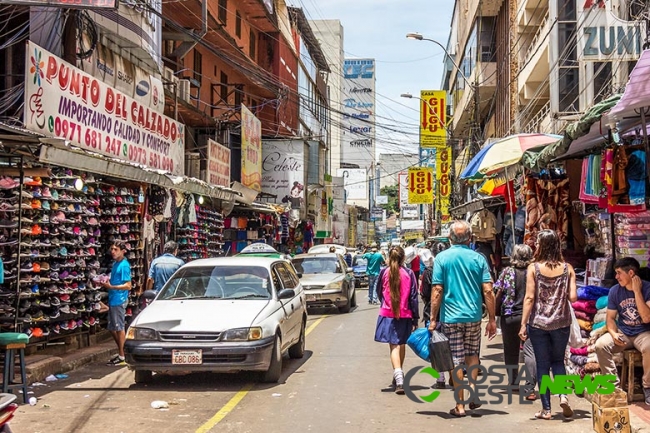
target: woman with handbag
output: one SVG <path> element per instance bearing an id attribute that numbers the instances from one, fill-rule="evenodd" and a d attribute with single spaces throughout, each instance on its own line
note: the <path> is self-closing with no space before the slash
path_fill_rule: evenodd
<path id="1" fill-rule="evenodd" d="M 500 317 L 502 333 L 504 359 L 505 365 L 518 365 L 521 343 L 518 333 L 521 328 L 524 298 L 525 298 L 527 269 L 532 260 L 533 252 L 531 248 L 524 244 L 514 245 L 510 261 L 510 266 L 505 268 L 501 273 L 494 286 L 496 291 L 495 298 L 496 302 L 495 311 Z M 535 376 L 535 362 L 532 350 L 524 351 L 525 363 L 529 373 Z M 526 389 L 532 390 L 526 398 L 531 401 L 536 399 L 534 389 L 537 378 L 533 377 L 525 384 Z M 516 385 L 518 372 L 508 370 L 509 385 Z M 526 343 L 530 345 L 530 340 Z"/>
<path id="2" fill-rule="evenodd" d="M 576 278 L 574 268 L 563 260 L 558 234 L 551 230 L 542 230 L 538 233 L 534 257 L 534 263 L 528 266 L 526 288 L 521 327 L 519 333 L 520 338 L 525 341 L 530 336 L 536 360 L 537 370 L 537 382 L 541 383 L 542 377 L 552 372 L 554 376 L 566 374 L 564 359 L 572 321 L 569 301 L 574 303 L 577 299 Z M 540 395 L 543 409 L 535 414 L 535 418 L 548 420 L 552 419 L 551 408 L 550 389 Z M 566 418 L 574 414 L 565 395 L 560 395 L 560 405 Z"/>
<path id="3" fill-rule="evenodd" d="M 375 334 L 375 341 L 389 344 L 391 362 L 393 369 L 393 383 L 396 394 L 404 394 L 403 383 L 404 377 L 403 368 L 406 343 L 412 331 L 417 328 L 419 317 L 417 280 L 411 269 L 404 268 L 405 254 L 404 249 L 396 245 L 389 251 L 389 264 L 387 268 L 382 269 L 377 280 L 377 297 L 380 305 Z"/>

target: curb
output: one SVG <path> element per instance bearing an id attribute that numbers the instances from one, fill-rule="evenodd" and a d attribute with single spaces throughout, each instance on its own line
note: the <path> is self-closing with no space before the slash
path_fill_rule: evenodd
<path id="1" fill-rule="evenodd" d="M 50 375 L 68 372 L 102 359 L 107 359 L 118 351 L 115 345 L 112 341 L 110 344 L 101 344 L 91 347 L 76 350 L 62 357 L 56 356 L 46 356 L 42 355 L 35 359 L 27 359 L 26 371 L 28 386 L 35 382 L 42 382 Z"/>

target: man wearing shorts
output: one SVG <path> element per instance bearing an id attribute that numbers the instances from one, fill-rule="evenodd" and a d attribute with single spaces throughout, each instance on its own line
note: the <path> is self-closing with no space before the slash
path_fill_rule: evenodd
<path id="1" fill-rule="evenodd" d="M 125 256 L 127 250 L 126 244 L 120 241 L 116 241 L 112 245 L 110 249 L 111 254 L 114 261 L 111 272 L 109 282 L 101 285 L 108 290 L 108 324 L 107 328 L 111 333 L 118 347 L 118 354 L 109 360 L 108 365 L 125 365 L 124 349 L 125 337 L 125 311 L 128 301 L 129 292 L 131 289 L 131 270 L 130 265 Z"/>
<path id="2" fill-rule="evenodd" d="M 454 365 L 466 365 L 474 381 L 478 378 L 478 369 L 470 369 L 471 366 L 479 364 L 479 354 L 481 335 L 482 304 L 484 298 L 490 318 L 485 333 L 490 340 L 496 335 L 495 304 L 489 267 L 483 255 L 471 250 L 469 246 L 472 235 L 470 225 L 465 221 L 455 221 L 450 228 L 451 248 L 440 252 L 435 259 L 432 278 L 433 289 L 431 295 L 431 318 L 440 317 L 443 333 L 449 338 Z M 464 404 L 457 404 L 449 413 L 457 418 L 466 416 Z M 460 385 L 463 378 L 462 369 L 458 369 L 456 377 L 452 376 L 455 388 Z M 430 320 L 429 330 L 433 331 L 436 327 L 436 320 Z M 471 402 L 468 406 L 472 409 L 480 408 L 480 403 Z M 469 399 L 469 396 L 463 396 L 463 390 L 459 390 L 459 397 L 463 400 Z"/>

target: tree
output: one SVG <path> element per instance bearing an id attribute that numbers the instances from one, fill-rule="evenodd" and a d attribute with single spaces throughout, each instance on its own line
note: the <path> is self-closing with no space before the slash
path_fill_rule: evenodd
<path id="1" fill-rule="evenodd" d="M 388 197 L 388 204 L 381 206 L 390 212 L 399 213 L 400 210 L 398 196 L 398 191 L 399 185 L 394 185 L 392 186 L 387 186 L 383 187 L 380 191 L 381 195 L 384 195 Z"/>

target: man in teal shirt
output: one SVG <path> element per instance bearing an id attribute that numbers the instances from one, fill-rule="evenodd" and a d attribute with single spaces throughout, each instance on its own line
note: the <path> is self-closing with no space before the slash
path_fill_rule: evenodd
<path id="1" fill-rule="evenodd" d="M 368 261 L 366 271 L 369 283 L 368 286 L 369 296 L 368 300 L 369 304 L 378 304 L 377 291 L 377 278 L 380 272 L 382 263 L 384 265 L 384 258 L 382 254 L 378 252 L 376 245 L 373 243 L 372 252 L 364 254 L 362 257 Z"/>
<path id="2" fill-rule="evenodd" d="M 481 332 L 482 304 L 484 298 L 490 318 L 485 333 L 490 340 L 496 335 L 495 304 L 489 267 L 483 255 L 470 249 L 469 244 L 472 237 L 470 225 L 465 221 L 456 221 L 451 225 L 450 232 L 451 248 L 441 252 L 436 256 L 432 275 L 431 318 L 436 318 L 439 311 L 443 334 L 448 336 L 455 367 L 464 363 L 468 367 L 479 364 L 479 355 Z M 449 413 L 457 417 L 466 416 L 464 404 L 458 404 Z M 454 387 L 460 385 L 463 379 L 461 370 L 454 379 Z M 429 328 L 432 332 L 436 326 L 436 321 L 431 319 Z M 472 409 L 478 408 L 481 404 L 473 402 L 468 406 Z M 471 369 L 473 378 L 475 382 L 479 371 Z M 461 399 L 463 391 L 459 390 Z"/>
<path id="3" fill-rule="evenodd" d="M 112 244 L 110 251 L 114 261 L 110 276 L 110 281 L 101 285 L 108 290 L 108 323 L 107 328 L 111 333 L 115 341 L 118 348 L 118 354 L 107 363 L 110 365 L 125 365 L 124 349 L 125 335 L 125 312 L 128 301 L 129 293 L 132 287 L 131 282 L 131 270 L 129 262 L 124 256 L 127 251 L 126 244 L 121 241 L 117 241 Z"/>

